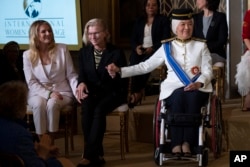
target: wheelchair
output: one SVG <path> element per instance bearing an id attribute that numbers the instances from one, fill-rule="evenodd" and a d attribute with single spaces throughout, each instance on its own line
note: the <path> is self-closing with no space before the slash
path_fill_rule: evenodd
<path id="1" fill-rule="evenodd" d="M 208 101 L 206 105 L 201 108 L 200 114 L 196 115 L 179 114 L 174 116 L 170 114 L 165 106 L 165 100 L 157 100 L 155 104 L 155 109 L 153 119 L 153 127 L 154 149 L 154 161 L 158 166 L 162 166 L 164 161 L 173 160 L 189 160 L 198 162 L 198 167 L 203 167 L 207 166 L 208 162 L 208 158 L 210 150 L 212 150 L 214 158 L 218 158 L 222 151 L 222 119 L 221 102 L 217 95 L 213 92 L 214 93 L 210 93 Z M 181 156 L 177 157 L 171 154 L 171 137 L 169 131 L 171 130 L 168 126 L 180 124 L 177 126 L 197 126 L 198 134 L 198 145 L 195 149 L 191 148 L 192 156 L 188 157 Z M 208 134 L 208 129 L 211 129 L 211 135 Z"/>

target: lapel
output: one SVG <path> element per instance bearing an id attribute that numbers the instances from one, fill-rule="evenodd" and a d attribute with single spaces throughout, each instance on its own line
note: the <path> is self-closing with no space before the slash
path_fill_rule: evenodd
<path id="1" fill-rule="evenodd" d="M 151 35 L 152 37 L 152 43 L 154 40 L 154 38 L 157 25 L 158 27 L 157 22 L 157 18 L 158 20 L 157 14 L 154 18 L 154 19 L 152 23 Z"/>
<path id="2" fill-rule="evenodd" d="M 201 31 L 198 32 L 200 32 L 200 36 L 205 39 L 205 37 L 203 33 L 203 18 L 204 12 L 200 12 L 202 13 L 199 13 L 198 21 L 199 25 L 199 29 L 200 27 Z"/>
<path id="3" fill-rule="evenodd" d="M 212 18 L 212 20 L 208 29 L 207 35 L 207 39 L 209 39 L 212 35 L 213 37 L 214 32 L 216 27 L 215 28 L 217 21 L 218 16 L 217 18 L 218 15 L 217 12 L 214 12 Z"/>
<path id="4" fill-rule="evenodd" d="M 108 43 L 106 47 L 106 48 L 103 53 L 102 56 L 99 66 L 97 70 L 98 70 L 102 71 L 98 73 L 101 74 L 100 77 L 102 79 L 105 77 L 106 71 L 105 67 L 112 62 L 113 62 L 115 61 L 111 59 L 113 58 L 112 51 L 111 52 L 112 49 Z"/>

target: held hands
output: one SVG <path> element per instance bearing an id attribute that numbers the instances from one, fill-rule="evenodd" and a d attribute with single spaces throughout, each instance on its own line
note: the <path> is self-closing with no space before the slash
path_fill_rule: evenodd
<path id="1" fill-rule="evenodd" d="M 85 82 L 84 84 L 83 82 L 79 84 L 76 90 L 76 94 L 77 100 L 80 104 L 82 99 L 83 101 L 87 96 L 88 98 L 88 94 L 89 92 L 87 86 L 86 87 Z"/>
<path id="2" fill-rule="evenodd" d="M 202 87 L 202 83 L 200 82 L 194 82 L 196 83 L 192 83 L 185 87 L 184 90 L 185 91 L 191 91 L 196 90 Z"/>
<path id="3" fill-rule="evenodd" d="M 107 67 L 106 65 L 106 68 L 110 76 L 113 78 L 115 77 L 117 72 L 120 72 L 120 68 L 118 67 L 113 63 L 111 65 L 110 63 Z"/>

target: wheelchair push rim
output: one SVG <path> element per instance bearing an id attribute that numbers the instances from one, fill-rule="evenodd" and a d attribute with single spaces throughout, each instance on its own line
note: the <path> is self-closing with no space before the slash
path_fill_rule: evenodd
<path id="1" fill-rule="evenodd" d="M 221 104 L 220 99 L 216 98 L 218 97 L 214 95 L 211 100 L 211 116 L 212 134 L 212 141 L 211 139 L 212 145 L 212 149 L 214 156 L 214 158 L 218 158 L 220 156 L 222 149 L 222 117 Z"/>
<path id="2" fill-rule="evenodd" d="M 159 165 L 159 161 L 160 147 L 160 142 L 159 144 L 160 138 L 160 122 L 159 122 L 161 103 L 158 98 L 155 105 L 155 109 L 153 117 L 153 134 L 154 150 L 154 160 L 157 165 Z"/>

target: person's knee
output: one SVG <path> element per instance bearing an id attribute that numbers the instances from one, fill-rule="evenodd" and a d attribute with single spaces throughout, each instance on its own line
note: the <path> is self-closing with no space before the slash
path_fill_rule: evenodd
<path id="1" fill-rule="evenodd" d="M 36 96 L 38 97 L 32 97 L 32 98 L 28 100 L 28 104 L 31 106 L 32 106 L 33 109 L 39 108 L 42 109 L 46 108 L 46 102 L 43 98 Z"/>

